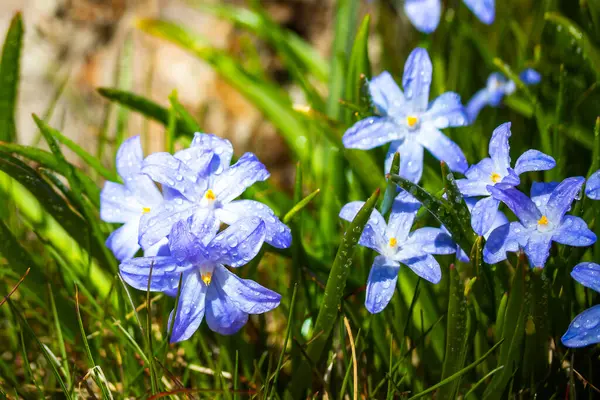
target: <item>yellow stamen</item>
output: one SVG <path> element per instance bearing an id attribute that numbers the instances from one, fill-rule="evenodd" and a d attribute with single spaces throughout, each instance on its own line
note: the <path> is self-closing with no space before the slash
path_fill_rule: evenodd
<path id="1" fill-rule="evenodd" d="M 205 198 L 209 200 L 214 201 L 216 198 L 216 196 L 212 189 L 208 189 L 205 194 Z"/>
<path id="2" fill-rule="evenodd" d="M 206 286 L 209 286 L 212 280 L 212 273 L 208 272 L 207 273 L 203 273 L 201 276 L 202 281 L 204 282 Z"/>
<path id="3" fill-rule="evenodd" d="M 389 242 L 389 246 L 392 247 L 396 247 L 397 245 L 397 239 L 393 237 L 391 238 L 390 238 Z"/>
<path id="4" fill-rule="evenodd" d="M 549 222 L 546 216 L 544 215 L 536 222 L 540 225 L 548 225 Z"/>
<path id="5" fill-rule="evenodd" d="M 151 210 L 151 208 L 147 207 L 143 207 L 142 209 L 142 213 L 146 214 L 150 212 Z"/>
<path id="6" fill-rule="evenodd" d="M 418 123 L 418 117 L 412 116 L 408 116 L 407 118 L 407 122 L 408 126 L 412 128 L 413 127 Z"/>
<path id="7" fill-rule="evenodd" d="M 496 174 L 495 172 L 491 174 L 491 179 L 493 183 L 497 183 L 498 182 L 501 180 L 501 176 L 497 173 Z"/>

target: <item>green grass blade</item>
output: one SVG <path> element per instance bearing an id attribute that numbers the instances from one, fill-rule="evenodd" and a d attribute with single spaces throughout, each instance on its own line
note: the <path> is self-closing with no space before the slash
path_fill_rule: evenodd
<path id="1" fill-rule="evenodd" d="M 286 224 L 290 222 L 295 215 L 303 209 L 320 193 L 320 189 L 317 189 L 305 197 L 301 200 L 288 211 L 283 218 L 283 222 Z"/>
<path id="2" fill-rule="evenodd" d="M 466 361 L 468 351 L 472 340 L 473 328 L 473 320 L 467 300 L 465 296 L 465 288 L 458 271 L 455 267 L 450 266 L 450 286 L 448 303 L 445 358 L 442 373 L 442 379 L 445 379 L 462 369 Z M 460 377 L 448 384 L 441 387 L 437 394 L 437 399 L 456 399 L 460 383 Z"/>
<path id="3" fill-rule="evenodd" d="M 99 88 L 98 93 L 105 98 L 118 103 L 125 107 L 138 112 L 145 116 L 158 122 L 165 126 L 168 126 L 169 120 L 169 113 L 167 109 L 144 97 L 130 92 L 117 89 L 107 88 Z M 182 135 L 193 136 L 193 130 L 189 130 L 183 120 L 179 119 L 177 121 L 177 130 L 178 136 Z"/>
<path id="4" fill-rule="evenodd" d="M 19 320 L 22 328 L 36 341 L 54 376 L 58 382 L 64 395 L 68 399 L 72 399 L 71 394 L 65 382 L 58 369 L 55 361 L 55 357 L 51 356 L 46 347 L 39 339 L 35 332 L 31 327 L 25 318 L 22 313 L 13 303 L 9 298 L 8 303 L 12 310 Z"/>
<path id="5" fill-rule="evenodd" d="M 492 380 L 488 385 L 483 395 L 483 399 L 500 399 L 512 376 L 515 365 L 521 357 L 521 346 L 525 333 L 525 294 L 527 290 L 525 279 L 527 265 L 522 255 L 513 278 L 510 292 L 507 304 L 502 331 L 504 343 L 501 347 L 497 365 L 506 367 L 494 375 Z"/>
<path id="6" fill-rule="evenodd" d="M 15 122 L 20 70 L 20 59 L 24 32 L 21 13 L 16 13 L 11 21 L 2 50 L 0 64 L 0 140 L 11 142 L 16 140 L 17 135 Z"/>
<path id="7" fill-rule="evenodd" d="M 344 290 L 353 260 L 353 256 L 364 228 L 374 208 L 379 197 L 380 191 L 376 190 L 363 206 L 354 219 L 349 225 L 345 232 L 330 272 L 325 289 L 324 297 L 314 327 L 314 332 L 319 336 L 309 344 L 307 351 L 310 360 L 316 362 L 321 356 L 333 327 L 332 321 L 336 319 L 340 303 L 344 294 Z M 311 366 L 309 361 L 305 359 L 292 379 L 290 391 L 295 398 L 303 398 L 305 388 L 309 386 L 311 381 Z"/>
<path id="8" fill-rule="evenodd" d="M 503 339 L 488 350 L 483 356 L 466 367 L 438 383 L 432 386 L 424 391 L 419 393 L 414 396 L 410 397 L 409 400 L 415 400 L 425 396 L 439 388 L 459 378 L 474 368 L 481 363 L 495 351 L 504 341 Z"/>

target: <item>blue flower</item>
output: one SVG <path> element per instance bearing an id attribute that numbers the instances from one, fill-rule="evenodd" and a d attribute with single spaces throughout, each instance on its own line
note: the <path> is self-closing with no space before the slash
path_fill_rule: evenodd
<path id="1" fill-rule="evenodd" d="M 280 295 L 250 280 L 240 279 L 223 265 L 235 268 L 246 264 L 255 257 L 260 250 L 266 234 L 266 225 L 258 216 L 245 219 L 240 219 L 206 243 L 191 232 L 187 223 L 182 220 L 174 224 L 169 236 L 169 245 L 170 255 L 138 258 L 127 260 L 120 265 L 120 271 L 123 278 L 128 284 L 139 290 L 147 290 L 149 277 L 151 272 L 150 290 L 162 292 L 173 297 L 177 294 L 180 277 L 182 275 L 182 285 L 176 315 L 171 314 L 169 321 L 173 324 L 171 343 L 188 339 L 198 328 L 204 316 L 210 329 L 221 334 L 227 335 L 235 333 L 247 322 L 249 314 L 260 314 L 271 310 L 279 305 Z M 211 232 L 200 232 L 204 235 Z"/>
<path id="2" fill-rule="evenodd" d="M 509 96 L 516 91 L 516 85 L 512 80 L 508 80 L 505 76 L 499 73 L 492 73 L 488 78 L 486 87 L 478 91 L 469 101 L 466 107 L 466 111 L 470 124 L 475 121 L 482 108 L 488 105 L 492 107 L 498 107 L 505 96 Z M 532 69 L 526 69 L 520 73 L 520 78 L 522 82 L 528 85 L 538 84 L 541 80 L 540 74 L 536 71 Z"/>
<path id="3" fill-rule="evenodd" d="M 110 234 L 105 245 L 112 251 L 117 259 L 122 260 L 133 257 L 140 248 L 138 241 L 138 231 L 140 223 L 140 219 L 143 215 L 160 206 L 163 200 L 162 195 L 150 178 L 140 172 L 143 157 L 143 153 L 139 136 L 135 136 L 123 142 L 117 153 L 116 164 L 118 174 L 124 180 L 124 185 L 110 181 L 106 182 L 100 196 L 100 218 L 106 222 L 125 224 Z"/>
<path id="4" fill-rule="evenodd" d="M 482 236 L 487 240 L 493 231 L 497 228 L 508 223 L 509 222 L 507 218 L 503 212 L 497 209 L 492 221 L 491 226 Z M 466 263 L 470 261 L 468 254 L 464 250 L 459 247 L 461 246 L 456 245 L 456 256 L 459 261 Z M 465 202 L 470 212 L 478 201 L 476 198 L 464 198 Z M 449 234 L 449 233 L 445 226 L 442 226 L 443 231 Z"/>
<path id="5" fill-rule="evenodd" d="M 513 170 L 509 153 L 510 123 L 504 123 L 494 130 L 489 143 L 489 152 L 490 158 L 485 158 L 477 164 L 470 167 L 465 174 L 467 178 L 457 180 L 458 188 L 464 196 L 471 197 L 484 196 L 473 206 L 471 223 L 474 231 L 479 235 L 483 235 L 491 229 L 500 201 L 490 195 L 489 186 L 502 185 L 503 189 L 517 186 L 520 182 L 519 175 L 525 172 L 546 170 L 554 168 L 556 164 L 554 159 L 536 150 L 528 150 L 519 157 Z"/>
<path id="6" fill-rule="evenodd" d="M 422 176 L 423 164 L 423 147 L 427 148 L 435 157 L 446 162 L 452 170 L 462 172 L 467 169 L 467 161 L 461 149 L 439 130 L 448 127 L 463 126 L 467 124 L 467 118 L 458 94 L 448 91 L 429 104 L 428 102 L 432 74 L 432 65 L 427 50 L 418 47 L 410 55 L 405 65 L 403 80 L 404 94 L 399 88 L 389 73 L 385 72 L 369 81 L 369 90 L 372 101 L 381 115 L 363 119 L 347 130 L 342 139 L 346 148 L 369 149 L 391 143 L 385 163 L 385 170 L 389 172 L 394 153 L 400 152 L 400 175 L 414 182 L 418 182 Z"/>
<path id="7" fill-rule="evenodd" d="M 242 218 L 253 216 L 259 217 L 264 221 L 266 230 L 265 241 L 275 247 L 284 249 L 291 244 L 291 233 L 289 228 L 278 219 L 270 208 L 262 203 L 251 200 L 241 200 L 233 201 L 255 182 L 267 180 L 269 172 L 253 153 L 245 153 L 235 164 L 230 166 L 233 150 L 230 142 L 213 135 L 196 133 L 190 148 L 177 152 L 174 156 L 168 153 L 156 153 L 149 156 L 144 160 L 142 171 L 161 184 L 165 195 L 165 201 L 162 206 L 153 210 L 142 218 L 140 229 L 140 243 L 144 249 L 153 245 L 163 238 L 170 230 L 173 224 L 181 220 L 189 220 L 192 233 L 204 232 L 204 240 L 208 241 L 218 232 L 221 222 L 230 225 Z"/>
<path id="8" fill-rule="evenodd" d="M 566 333 L 562 336 L 561 340 L 564 345 L 568 347 L 583 347 L 591 344 L 600 343 L 600 303 L 584 311 L 575 317 L 571 323 Z M 600 265 L 590 262 L 582 262 L 572 269 L 571 275 L 574 279 L 586 287 L 600 293 Z"/>
<path id="9" fill-rule="evenodd" d="M 540 268 L 544 266 L 549 254 L 552 241 L 566 245 L 584 247 L 593 244 L 596 240 L 596 236 L 587 226 L 584 220 L 578 217 L 570 215 L 565 215 L 570 208 L 573 201 L 578 195 L 585 179 L 581 177 L 574 177 L 566 179 L 559 184 L 555 182 L 549 183 L 540 183 L 534 182 L 531 189 L 531 199 L 519 191 L 513 188 L 502 188 L 498 186 L 487 186 L 493 196 L 507 205 L 518 218 L 519 222 L 512 222 L 495 229 L 489 237 L 484 248 L 484 259 L 486 263 L 493 264 L 506 259 L 506 251 L 515 252 L 522 248 L 528 257 L 531 266 Z"/>
<path id="10" fill-rule="evenodd" d="M 432 33 L 437 27 L 440 21 L 442 4 L 440 0 L 405 0 L 404 10 L 408 18 L 416 29 L 424 33 Z M 495 15 L 495 0 L 463 0 L 466 6 L 484 23 L 489 25 L 494 21 Z"/>
<path id="11" fill-rule="evenodd" d="M 433 283 L 438 283 L 441 278 L 440 266 L 432 254 L 451 254 L 455 252 L 455 246 L 450 237 L 440 229 L 427 227 L 410 232 L 416 214 L 421 204 L 406 192 L 401 192 L 394 202 L 388 224 L 377 210 L 373 211 L 359 241 L 360 245 L 371 248 L 379 254 L 375 259 L 369 275 L 367 286 L 365 304 L 369 312 L 378 313 L 386 307 L 394 293 L 400 264 L 408 266 L 411 270 L 424 279 Z M 353 220 L 364 203 L 356 201 L 346 204 L 340 212 L 340 217 L 349 221 Z"/>
<path id="12" fill-rule="evenodd" d="M 585 193 L 588 198 L 595 200 L 600 200 L 600 169 L 591 175 L 588 179 L 586 184 Z"/>

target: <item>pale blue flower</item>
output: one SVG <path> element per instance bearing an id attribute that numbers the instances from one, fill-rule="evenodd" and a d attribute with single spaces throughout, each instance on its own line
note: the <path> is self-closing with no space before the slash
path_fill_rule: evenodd
<path id="1" fill-rule="evenodd" d="M 421 179 L 423 168 L 423 147 L 435 157 L 446 162 L 452 171 L 465 172 L 468 162 L 459 146 L 443 134 L 440 129 L 467 125 L 468 120 L 458 94 L 451 92 L 446 92 L 430 103 L 428 102 L 432 73 L 432 65 L 427 50 L 418 47 L 410 55 L 405 65 L 403 79 L 404 94 L 399 88 L 389 73 L 385 72 L 369 81 L 369 90 L 372 101 L 381 116 L 369 117 L 358 122 L 346 131 L 342 140 L 345 148 L 369 149 L 391 143 L 385 163 L 385 171 L 389 172 L 395 152 L 400 153 L 400 171 L 399 175 L 415 183 Z"/>
<path id="2" fill-rule="evenodd" d="M 455 252 L 455 246 L 450 236 L 438 228 L 424 227 L 410 233 L 416 214 L 420 207 L 420 203 L 406 192 L 402 191 L 396 198 L 387 225 L 382 215 L 377 210 L 373 210 L 359 241 L 360 245 L 371 248 L 379 254 L 375 259 L 368 278 L 365 305 L 368 311 L 372 313 L 378 313 L 386 307 L 394 293 L 399 270 L 402 264 L 408 267 L 415 273 L 429 282 L 438 283 L 441 278 L 441 272 L 439 264 L 432 254 L 451 254 Z M 340 212 L 340 217 L 351 222 L 365 202 L 355 201 L 345 205 Z"/>
<path id="3" fill-rule="evenodd" d="M 568 347 L 575 348 L 587 346 L 593 344 L 600 343 L 600 303 L 584 311 L 575 317 L 571 323 L 566 333 L 562 336 L 561 340 L 564 345 Z M 583 262 L 574 267 L 571 276 L 577 281 L 583 285 L 599 293 L 600 293 L 600 265 L 590 262 Z"/>

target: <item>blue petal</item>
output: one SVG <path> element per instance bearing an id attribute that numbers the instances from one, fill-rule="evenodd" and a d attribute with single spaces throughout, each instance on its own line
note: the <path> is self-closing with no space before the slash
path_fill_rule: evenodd
<path id="1" fill-rule="evenodd" d="M 508 188 L 502 189 L 497 186 L 488 186 L 489 191 L 493 197 L 501 201 L 508 206 L 519 219 L 525 227 L 537 226 L 537 222 L 541 217 L 542 215 L 534 203 L 523 193 L 513 188 Z"/>
<path id="2" fill-rule="evenodd" d="M 196 173 L 189 167 L 185 163 L 168 153 L 163 152 L 150 155 L 143 161 L 142 172 L 148 175 L 155 181 L 176 190 L 188 199 L 192 201 L 199 201 L 207 188 L 207 183 L 203 180 L 199 180 Z"/>
<path id="3" fill-rule="evenodd" d="M 484 158 L 477 164 L 471 166 L 465 173 L 466 179 L 458 179 L 456 182 L 460 192 L 466 197 L 483 196 L 487 196 L 491 193 L 486 189 L 488 185 L 493 184 L 491 177 L 494 171 L 494 166 L 492 160 L 489 158 Z"/>
<path id="4" fill-rule="evenodd" d="M 167 238 L 165 238 L 160 241 L 154 245 L 145 250 L 144 251 L 144 257 L 159 256 L 172 256 L 169 247 L 169 242 Z"/>
<path id="5" fill-rule="evenodd" d="M 207 299 L 207 287 L 202 281 L 198 271 L 193 271 L 184 276 L 179 302 L 177 307 L 171 339 L 171 343 L 173 343 L 189 339 L 200 325 L 204 316 Z"/>
<path id="6" fill-rule="evenodd" d="M 139 134 L 126 140 L 120 146 L 116 156 L 116 166 L 118 174 L 125 182 L 139 174 L 143 158 L 143 153 Z"/>
<path id="7" fill-rule="evenodd" d="M 461 102 L 461 98 L 457 93 L 451 92 L 445 92 L 434 100 L 425 114 L 423 114 L 423 119 L 426 120 L 431 121 L 436 128 L 441 129 L 449 127 L 458 127 L 468 125 L 469 120 L 464 107 Z"/>
<path id="8" fill-rule="evenodd" d="M 265 241 L 274 247 L 279 248 L 288 248 L 291 244 L 292 238 L 290 228 L 282 222 L 275 215 L 272 209 L 260 202 L 251 200 L 239 200 L 226 204 L 223 208 L 216 211 L 218 216 L 221 221 L 229 225 L 242 218 L 246 218 L 250 216 L 256 216 L 264 221 L 266 229 Z"/>
<path id="9" fill-rule="evenodd" d="M 156 208 L 152 209 L 150 213 L 143 214 L 140 221 L 139 235 L 139 242 L 143 249 L 147 249 L 157 243 L 168 235 L 173 225 L 180 220 L 186 220 L 200 207 L 183 199 L 178 198 L 174 200 L 165 202 Z"/>
<path id="10" fill-rule="evenodd" d="M 407 239 L 417 213 L 421 207 L 421 203 L 417 200 L 409 193 L 403 190 L 402 189 L 395 199 L 393 203 L 386 231 L 385 232 L 385 237 L 390 238 L 396 238 L 399 243 L 403 242 Z"/>
<path id="11" fill-rule="evenodd" d="M 407 100 L 408 112 L 415 113 L 419 113 L 424 112 L 427 108 L 432 75 L 432 64 L 429 56 L 426 50 L 422 48 L 417 48 L 412 51 L 407 60 L 404 67 L 403 82 L 404 93 Z"/>
<path id="12" fill-rule="evenodd" d="M 249 187 L 258 181 L 265 181 L 270 175 L 267 169 L 258 159 L 253 153 L 245 153 L 236 163 L 219 175 L 214 178 L 214 183 L 213 190 L 217 199 L 221 204 L 225 204 L 236 198 L 240 195 Z"/>
<path id="13" fill-rule="evenodd" d="M 573 246 L 582 247 L 590 246 L 596 242 L 596 236 L 588 227 L 586 222 L 582 219 L 576 216 L 566 215 L 561 222 L 559 227 L 556 228 L 553 234 L 552 240 L 562 244 Z"/>
<path id="14" fill-rule="evenodd" d="M 504 213 L 498 210 L 494 218 L 492 225 L 488 231 L 483 235 L 486 240 L 487 240 L 493 231 L 497 228 L 504 225 L 509 223 L 508 219 Z"/>
<path id="15" fill-rule="evenodd" d="M 211 151 L 218 156 L 221 169 L 225 169 L 229 167 L 233 154 L 233 147 L 230 141 L 226 139 L 224 139 L 212 134 L 195 133 L 195 134 L 190 147 L 194 148 L 198 148 Z"/>
<path id="16" fill-rule="evenodd" d="M 582 262 L 575 266 L 571 272 L 571 276 L 578 282 L 584 286 L 592 289 L 600 293 L 600 265 L 592 262 Z"/>
<path id="17" fill-rule="evenodd" d="M 106 246 L 112 251 L 116 258 L 120 261 L 133 257 L 140 248 L 138 242 L 138 238 L 139 216 L 137 219 L 133 219 L 126 223 L 124 225 L 112 232 L 106 241 Z"/>
<path id="18" fill-rule="evenodd" d="M 529 260 L 531 267 L 539 268 L 543 268 L 548 258 L 552 241 L 552 236 L 551 234 L 534 231 L 530 234 L 527 244 L 524 249 L 525 252 Z"/>
<path id="19" fill-rule="evenodd" d="M 542 171 L 549 170 L 555 167 L 556 163 L 552 157 L 545 154 L 537 150 L 527 150 L 518 158 L 514 169 L 516 174 L 520 175 L 525 172 L 534 171 Z"/>
<path id="20" fill-rule="evenodd" d="M 205 257 L 216 263 L 225 264 L 234 267 L 239 267 L 248 263 L 257 255 L 261 248 L 265 238 L 266 228 L 264 223 L 259 217 L 250 217 L 248 218 L 239 220 L 220 233 L 211 241 L 207 247 Z"/>
<path id="21" fill-rule="evenodd" d="M 400 266 L 398 262 L 389 259 L 383 256 L 377 256 L 374 261 L 370 271 L 367 283 L 365 302 L 365 306 L 369 312 L 374 314 L 383 311 L 388 304 L 394 294 Z"/>
<path id="22" fill-rule="evenodd" d="M 234 303 L 221 288 L 219 285 L 211 285 L 208 290 L 206 306 L 206 320 L 209 328 L 215 332 L 225 335 L 230 335 L 235 333 L 241 329 L 246 323 L 248 319 L 248 314 L 244 312 L 234 304 Z"/>
<path id="23" fill-rule="evenodd" d="M 471 211 L 471 224 L 473 229 L 477 235 L 481 236 L 490 231 L 495 220 L 500 201 L 490 196 L 478 201 Z"/>
<path id="24" fill-rule="evenodd" d="M 119 223 L 125 223 L 131 220 L 138 220 L 143 210 L 143 206 L 138 203 L 136 196 L 123 185 L 110 181 L 106 181 L 104 186 L 100 194 L 100 217 L 104 222 Z"/>
<path id="25" fill-rule="evenodd" d="M 518 222 L 512 222 L 500 226 L 493 230 L 489 236 L 485 244 L 483 254 L 485 263 L 494 264 L 506 259 L 506 252 L 518 252 L 520 247 L 524 247 L 527 243 L 527 239 L 532 230 L 529 230 L 524 227 Z"/>
<path id="26" fill-rule="evenodd" d="M 519 76 L 520 80 L 524 83 L 528 85 L 533 85 L 537 84 L 541 82 L 541 77 L 540 73 L 533 69 L 529 68 L 522 71 Z"/>
<path id="27" fill-rule="evenodd" d="M 585 181 L 584 177 L 571 177 L 564 180 L 554 189 L 548 200 L 546 207 L 546 215 L 550 221 L 560 221 L 566 212 L 571 208 L 571 204 L 581 191 L 582 186 Z"/>
<path id="28" fill-rule="evenodd" d="M 242 279 L 232 273 L 222 266 L 216 266 L 215 271 L 214 279 L 217 279 L 214 283 L 219 285 L 228 298 L 242 311 L 249 314 L 261 314 L 272 310 L 280 304 L 281 295 L 262 286 L 254 281 L 247 279 Z"/>
<path id="29" fill-rule="evenodd" d="M 174 155 L 175 158 L 185 164 L 196 177 L 201 177 L 206 178 L 215 169 L 210 167 L 214 165 L 216 167 L 220 166 L 220 160 L 212 151 L 199 147 L 192 147 L 178 151 Z"/>
<path id="30" fill-rule="evenodd" d="M 531 199 L 537 206 L 540 210 L 544 210 L 553 191 L 560 184 L 557 182 L 547 182 L 549 183 L 541 182 L 533 182 L 530 191 Z"/>
<path id="31" fill-rule="evenodd" d="M 476 119 L 480 112 L 485 106 L 489 104 L 490 93 L 488 89 L 484 88 L 475 93 L 466 106 L 465 110 L 469 120 L 472 125 Z"/>
<path id="32" fill-rule="evenodd" d="M 600 342 L 600 304 L 592 307 L 586 310 L 574 318 L 566 332 L 561 339 L 562 343 L 567 347 L 576 348 L 583 347 Z"/>
<path id="33" fill-rule="evenodd" d="M 495 167 L 495 172 L 503 176 L 505 175 L 510 167 L 511 160 L 509 154 L 510 150 L 509 143 L 509 139 L 511 135 L 510 127 L 512 123 L 508 122 L 501 125 L 496 128 L 493 133 L 489 143 L 489 153 Z"/>
<path id="34" fill-rule="evenodd" d="M 401 261 L 414 257 L 415 255 L 432 254 L 453 254 L 456 249 L 456 245 L 448 233 L 444 232 L 442 229 L 430 227 L 426 227 L 415 230 L 404 243 L 400 242 L 402 247 L 394 259 Z"/>
<path id="35" fill-rule="evenodd" d="M 368 83 L 368 87 L 372 102 L 377 108 L 382 115 L 393 115 L 404 108 L 406 100 L 405 100 L 404 95 L 389 72 L 385 71 L 379 75 L 371 79 Z"/>
<path id="36" fill-rule="evenodd" d="M 437 284 L 441 279 L 441 270 L 439 264 L 435 258 L 432 255 L 428 254 L 423 256 L 412 258 L 407 260 L 403 260 L 402 263 L 409 267 L 413 272 L 422 278 L 432 283 Z"/>
<path id="37" fill-rule="evenodd" d="M 457 144 L 451 140 L 435 127 L 423 128 L 417 138 L 420 144 L 424 146 L 434 156 L 439 160 L 445 162 L 452 171 L 463 173 L 467 170 L 468 164 L 465 155 Z"/>
<path id="38" fill-rule="evenodd" d="M 187 220 L 191 233 L 198 238 L 202 244 L 206 246 L 215 236 L 219 230 L 220 226 L 220 222 L 214 209 L 210 208 L 202 208 L 198 207 L 188 218 Z"/>
<path id="39" fill-rule="evenodd" d="M 169 251 L 172 257 L 173 257 L 179 262 L 183 262 L 187 260 L 191 262 L 195 261 L 203 249 L 199 238 L 191 233 L 188 223 L 182 220 L 174 224 L 169 235 Z"/>
<path id="40" fill-rule="evenodd" d="M 140 257 L 126 260 L 121 263 L 119 267 L 123 280 L 136 289 L 146 291 L 148 287 L 148 280 L 151 268 L 152 270 L 152 277 L 150 287 L 150 291 L 160 291 L 177 290 L 181 273 L 186 273 L 194 267 L 188 263 L 180 264 L 172 257 Z"/>
<path id="41" fill-rule="evenodd" d="M 591 199 L 596 200 L 600 200 L 600 169 L 591 175 L 588 179 L 585 190 L 586 195 Z"/>
<path id="42" fill-rule="evenodd" d="M 386 157 L 386 163 L 385 167 L 388 172 L 391 168 L 391 164 L 393 160 L 393 156 L 397 151 L 400 155 L 400 171 L 399 175 L 408 180 L 414 183 L 418 183 L 422 177 L 423 169 L 423 146 L 413 139 L 406 138 L 404 141 L 395 141 L 391 144 Z"/>
<path id="43" fill-rule="evenodd" d="M 345 132 L 342 138 L 342 142 L 346 148 L 362 149 L 366 150 L 381 146 L 389 142 L 403 138 L 406 133 L 406 129 L 402 126 L 393 122 L 391 119 L 379 117 L 368 117 L 356 123 Z"/>
<path id="44" fill-rule="evenodd" d="M 494 21 L 495 15 L 495 0 L 463 0 L 467 6 L 477 17 L 480 21 L 484 23 L 489 25 Z"/>
<path id="45" fill-rule="evenodd" d="M 407 16 L 416 29 L 424 33 L 432 33 L 437 27 L 439 23 L 441 15 L 441 0 L 406 0 L 405 3 L 404 9 Z"/>
<path id="46" fill-rule="evenodd" d="M 363 246 L 368 247 L 379 252 L 386 244 L 384 234 L 386 227 L 385 220 L 377 210 L 373 210 L 360 238 L 359 244 Z M 358 212 L 365 203 L 360 201 L 355 201 L 347 204 L 341 209 L 339 217 L 347 221 L 353 221 Z"/>

